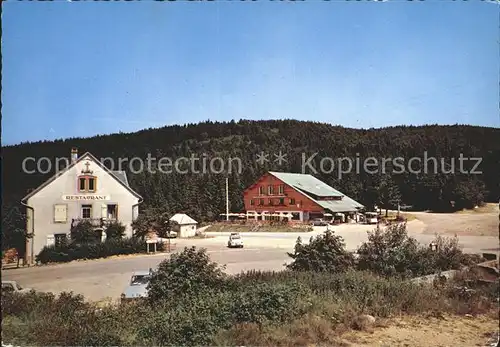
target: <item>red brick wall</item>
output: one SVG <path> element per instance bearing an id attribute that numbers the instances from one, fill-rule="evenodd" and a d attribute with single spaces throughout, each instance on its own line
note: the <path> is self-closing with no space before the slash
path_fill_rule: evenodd
<path id="1" fill-rule="evenodd" d="M 249 187 L 243 192 L 244 196 L 244 205 L 246 211 L 255 211 L 259 212 L 266 211 L 270 212 L 281 211 L 300 211 L 318 213 L 323 213 L 323 208 L 308 198 L 269 173 L 266 173 L 253 185 Z M 274 195 L 268 195 L 268 186 L 271 185 L 274 187 Z M 279 195 L 279 185 L 284 185 L 283 195 Z M 260 185 L 264 187 L 264 195 L 259 195 L 259 189 Z M 279 198 L 284 198 L 284 205 L 279 205 Z M 274 200 L 274 204 L 271 206 L 268 201 L 270 198 Z M 259 205 L 259 199 L 264 199 L 264 205 Z M 295 205 L 290 204 L 290 199 L 295 199 Z M 255 201 L 253 205 L 251 204 L 251 200 Z"/>

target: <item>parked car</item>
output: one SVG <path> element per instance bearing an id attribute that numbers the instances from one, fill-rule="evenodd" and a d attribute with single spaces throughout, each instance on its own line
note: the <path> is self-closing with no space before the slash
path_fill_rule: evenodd
<path id="1" fill-rule="evenodd" d="M 168 231 L 166 237 L 167 238 L 177 238 L 178 235 L 177 232 L 170 230 L 172 231 Z"/>
<path id="2" fill-rule="evenodd" d="M 24 288 L 21 286 L 15 281 L 2 281 L 2 294 L 5 293 L 11 292 L 22 293 L 28 293 L 33 289 L 29 288 Z"/>
<path id="3" fill-rule="evenodd" d="M 378 214 L 375 212 L 366 212 L 365 215 L 366 220 L 366 224 L 377 224 L 378 222 Z"/>
<path id="4" fill-rule="evenodd" d="M 243 248 L 243 241 L 239 233 L 231 233 L 230 237 L 229 235 L 228 246 L 230 248 Z"/>
<path id="5" fill-rule="evenodd" d="M 131 277 L 130 281 L 129 286 L 125 288 L 124 292 L 121 295 L 121 300 L 125 301 L 144 298 L 148 296 L 148 289 L 147 289 L 152 273 L 151 269 L 148 271 L 142 271 L 134 272 Z"/>
<path id="6" fill-rule="evenodd" d="M 329 224 L 328 222 L 322 219 L 315 219 L 314 221 L 313 219 L 312 225 L 315 226 L 328 226 Z"/>

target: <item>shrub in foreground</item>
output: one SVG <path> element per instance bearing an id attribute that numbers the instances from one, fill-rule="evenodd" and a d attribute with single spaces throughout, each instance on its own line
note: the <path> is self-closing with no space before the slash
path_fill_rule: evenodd
<path id="1" fill-rule="evenodd" d="M 2 340 L 17 345 L 48 346 L 103 346 L 134 345 L 134 334 L 137 329 L 137 320 L 148 311 L 139 306 L 131 306 L 123 305 L 116 307 L 109 307 L 99 308 L 95 305 L 84 301 L 82 296 L 69 293 L 62 293 L 58 296 L 48 293 L 33 292 L 26 295 L 21 295 L 14 293 L 2 294 Z"/>
<path id="2" fill-rule="evenodd" d="M 432 250 L 428 247 L 419 244 L 416 239 L 409 237 L 405 223 L 388 226 L 386 229 L 376 229 L 368 234 L 368 241 L 362 244 L 358 251 L 359 257 L 357 267 L 360 270 L 368 270 L 386 277 L 397 276 L 408 278 L 422 276 L 453 269 L 457 270 L 466 265 L 471 265 L 474 259 L 463 253 L 458 244 L 458 238 L 447 238 L 437 235 L 434 241 L 437 247 L 437 250 Z"/>
<path id="3" fill-rule="evenodd" d="M 181 252 L 172 254 L 170 258 L 162 261 L 154 272 L 149 284 L 149 300 L 153 303 L 175 297 L 194 295 L 202 291 L 211 290 L 218 290 L 223 286 L 226 276 L 223 272 L 224 268 L 211 261 L 205 249 L 198 250 L 194 247 L 186 248 Z"/>
<path id="4" fill-rule="evenodd" d="M 211 292 L 205 291 L 168 301 L 158 301 L 149 314 L 144 316 L 139 325 L 137 335 L 142 345 L 190 345 L 213 345 L 214 338 L 220 331 L 229 329 L 238 324 L 256 324 L 261 327 L 271 324 L 284 324 L 298 318 L 306 312 L 307 306 L 302 304 L 304 290 L 298 287 L 285 284 L 261 284 L 256 286 L 252 286 L 239 291 L 224 290 L 220 291 L 215 290 Z"/>
<path id="5" fill-rule="evenodd" d="M 300 236 L 297 240 L 293 253 L 287 253 L 293 259 L 292 263 L 287 265 L 287 269 L 298 271 L 306 271 L 329 272 L 333 273 L 345 271 L 353 266 L 354 260 L 353 255 L 345 250 L 345 243 L 342 237 L 336 235 L 330 231 L 326 231 L 325 233 L 316 237 L 311 237 L 308 244 L 302 244 Z"/>
<path id="6" fill-rule="evenodd" d="M 409 278 L 422 276 L 443 271 L 460 269 L 464 266 L 468 266 L 480 260 L 479 258 L 464 254 L 459 246 L 457 238 L 447 238 L 437 235 L 434 242 L 438 249 L 433 250 L 418 243 L 416 239 L 409 237 L 405 223 L 388 226 L 385 230 L 377 228 L 368 234 L 368 241 L 363 243 L 357 250 L 358 257 L 355 262 L 353 255 L 345 249 L 345 244 L 342 237 L 336 235 L 330 231 L 311 239 L 309 243 L 304 245 L 299 237 L 296 243 L 294 252 L 287 254 L 294 260 L 286 267 L 291 271 L 309 271 L 335 273 L 342 272 L 355 268 L 362 271 L 369 271 L 385 277 L 396 277 Z"/>
<path id="7" fill-rule="evenodd" d="M 429 285 L 419 285 L 397 278 L 386 279 L 368 272 L 350 271 L 335 274 L 323 272 L 262 272 L 255 271 L 234 277 L 231 285 L 208 281 L 201 287 L 209 290 L 192 291 L 189 296 L 171 296 L 169 300 L 156 301 L 152 306 L 150 302 L 122 304 L 98 309 L 95 305 L 83 302 L 83 297 L 65 294 L 58 297 L 44 293 L 31 293 L 25 296 L 14 294 L 2 294 L 2 341 L 19 345 L 97 345 L 101 346 L 192 345 L 257 345 L 262 346 L 319 344 L 324 345 L 336 345 L 340 334 L 353 326 L 359 314 L 369 314 L 379 317 L 398 316 L 402 314 L 445 313 L 481 313 L 494 307 L 495 302 L 486 298 L 484 293 L 493 291 L 489 286 L 467 295 L 455 289 L 457 282 L 434 288 Z M 187 250 L 191 260 L 198 255 Z M 192 270 L 192 261 L 183 264 Z M 179 275 L 175 279 L 188 280 Z"/>
<path id="8" fill-rule="evenodd" d="M 214 335 L 221 329 L 225 329 L 231 327 L 231 309 L 232 301 L 229 293 L 215 292 L 211 294 L 204 292 L 204 293 L 195 294 L 190 297 L 183 297 L 178 301 L 174 300 L 168 301 L 157 302 L 150 314 L 144 317 L 138 329 L 138 337 L 141 341 L 143 345 L 154 345 L 158 346 L 173 345 L 177 346 L 184 345 L 209 345 Z"/>

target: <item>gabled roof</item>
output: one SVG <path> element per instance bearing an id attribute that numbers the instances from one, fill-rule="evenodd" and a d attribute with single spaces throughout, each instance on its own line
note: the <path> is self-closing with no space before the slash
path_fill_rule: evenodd
<path id="1" fill-rule="evenodd" d="M 73 163 L 72 163 L 62 171 L 57 173 L 47 180 L 34 190 L 32 191 L 21 200 L 24 202 L 36 194 L 44 188 L 49 184 L 68 171 L 81 161 L 90 159 L 106 172 L 135 196 L 140 199 L 143 198 L 129 186 L 126 174 L 124 171 L 111 171 L 104 165 L 94 156 L 91 153 L 87 152 L 81 156 Z"/>
<path id="2" fill-rule="evenodd" d="M 276 177 L 288 185 L 305 192 L 310 193 L 314 195 L 323 197 L 332 196 L 345 196 L 342 193 L 329 186 L 325 183 L 313 176 L 308 174 L 287 173 L 281 172 L 268 172 L 272 175 Z"/>
<path id="3" fill-rule="evenodd" d="M 129 187 L 129 185 L 126 173 L 125 171 L 112 171 L 113 174 L 125 185 Z"/>
<path id="4" fill-rule="evenodd" d="M 175 214 L 172 218 L 171 216 L 170 221 L 173 221 L 181 225 L 195 224 L 199 223 L 187 215 L 178 213 L 179 214 Z"/>
<path id="5" fill-rule="evenodd" d="M 325 209 L 327 209 L 333 212 L 349 212 L 364 208 L 363 205 L 340 192 L 313 176 L 308 174 L 287 173 L 281 172 L 269 172 L 269 174 L 273 175 L 284 183 L 301 193 Z M 339 200 L 319 200 L 315 197 L 343 197 Z"/>

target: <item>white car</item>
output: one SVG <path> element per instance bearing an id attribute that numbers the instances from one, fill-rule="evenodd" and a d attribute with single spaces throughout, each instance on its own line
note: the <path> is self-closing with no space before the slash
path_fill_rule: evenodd
<path id="1" fill-rule="evenodd" d="M 231 233 L 230 237 L 229 235 L 228 246 L 230 248 L 243 248 L 243 241 L 239 233 Z"/>
<path id="2" fill-rule="evenodd" d="M 170 230 L 172 231 L 168 231 L 166 237 L 167 238 L 177 238 L 178 234 L 177 236 L 177 232 Z"/>
<path id="3" fill-rule="evenodd" d="M 28 293 L 33 289 L 29 288 L 23 288 L 15 281 L 2 281 L 2 293 L 12 292 L 19 293 Z"/>
<path id="4" fill-rule="evenodd" d="M 366 224 L 377 224 L 378 222 L 378 214 L 374 212 L 366 212 L 365 215 L 366 220 Z"/>

